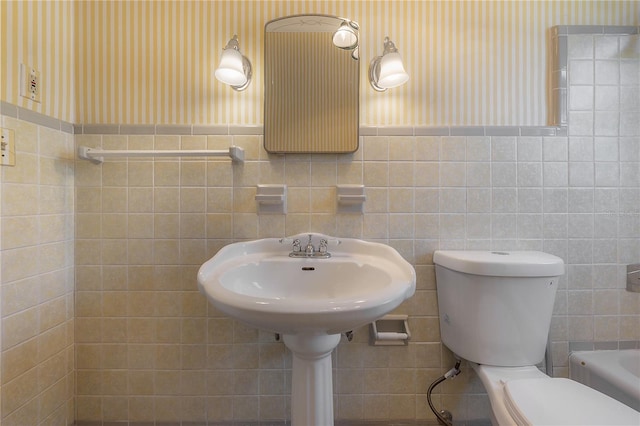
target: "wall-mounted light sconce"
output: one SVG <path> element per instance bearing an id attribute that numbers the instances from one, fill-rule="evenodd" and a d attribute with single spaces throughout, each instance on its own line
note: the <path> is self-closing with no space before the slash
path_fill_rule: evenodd
<path id="1" fill-rule="evenodd" d="M 335 46 L 345 50 L 352 49 L 357 47 L 358 41 L 358 31 L 359 27 L 357 23 L 349 20 L 344 20 L 338 29 L 333 35 L 333 42 Z"/>
<path id="2" fill-rule="evenodd" d="M 369 69 L 369 80 L 372 87 L 378 91 L 385 91 L 390 88 L 396 87 L 401 85 L 408 81 L 409 77 L 404 68 L 401 57 L 392 41 L 387 37 L 384 38 L 384 50 L 382 56 L 377 56 L 371 61 Z"/>
<path id="3" fill-rule="evenodd" d="M 251 81 L 252 69 L 250 61 L 240 52 L 238 38 L 235 34 L 225 47 L 221 56 L 220 64 L 215 71 L 215 77 L 220 81 L 231 86 L 235 91 L 243 91 L 248 87 Z"/>
<path id="4" fill-rule="evenodd" d="M 351 55 L 353 59 L 358 60 L 359 56 L 358 36 L 359 26 L 356 22 L 346 19 L 344 19 L 338 29 L 334 32 L 332 40 L 335 46 L 341 49 L 348 50 L 352 50 Z"/>

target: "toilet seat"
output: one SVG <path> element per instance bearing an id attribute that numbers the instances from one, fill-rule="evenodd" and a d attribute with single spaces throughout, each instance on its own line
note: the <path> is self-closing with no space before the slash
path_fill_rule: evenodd
<path id="1" fill-rule="evenodd" d="M 640 425 L 640 413 L 616 400 L 575 381 L 563 378 L 551 378 L 543 373 L 536 366 L 510 367 L 489 366 L 469 363 L 483 384 L 490 400 L 492 413 L 492 424 L 502 426 L 516 425 L 521 426 L 558 426 L 615 425 L 636 426 Z"/>
<path id="2" fill-rule="evenodd" d="M 573 380 L 562 378 L 532 378 L 509 380 L 504 385 L 504 400 L 507 410 L 517 425 L 611 425 L 640 425 L 640 413 L 612 398 Z"/>

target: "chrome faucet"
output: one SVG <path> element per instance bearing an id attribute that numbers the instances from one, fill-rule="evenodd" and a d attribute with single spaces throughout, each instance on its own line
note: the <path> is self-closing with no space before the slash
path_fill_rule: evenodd
<path id="1" fill-rule="evenodd" d="M 313 234 L 308 234 L 308 240 L 303 250 L 301 241 L 297 238 L 292 241 L 292 250 L 289 254 L 289 257 L 314 258 L 329 258 L 332 256 L 328 251 L 328 247 L 329 241 L 325 238 L 321 238 L 317 250 L 313 244 L 312 240 Z M 284 243 L 291 240 L 287 238 L 283 238 L 279 242 Z M 340 240 L 336 240 L 338 245 Z"/>

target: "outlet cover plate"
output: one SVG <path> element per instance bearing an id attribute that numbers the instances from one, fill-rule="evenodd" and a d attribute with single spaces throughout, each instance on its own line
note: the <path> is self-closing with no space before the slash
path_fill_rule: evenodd
<path id="1" fill-rule="evenodd" d="M 41 81 L 40 72 L 34 68 L 28 66 L 24 64 L 20 64 L 20 95 L 29 99 L 35 102 L 41 102 Z"/>
<path id="2" fill-rule="evenodd" d="M 0 160 L 0 165 L 15 166 L 15 137 L 14 130 L 6 128 L 0 128 L 0 151 L 1 155 Z"/>

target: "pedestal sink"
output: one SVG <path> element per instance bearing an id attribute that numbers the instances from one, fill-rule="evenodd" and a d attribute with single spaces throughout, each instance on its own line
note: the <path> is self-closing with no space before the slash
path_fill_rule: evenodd
<path id="1" fill-rule="evenodd" d="M 322 426 L 333 425 L 333 399 L 331 353 L 340 341 L 340 334 L 370 323 L 390 312 L 415 293 L 415 270 L 394 249 L 386 245 L 354 239 L 339 239 L 319 234 L 301 234 L 284 239 L 271 238 L 231 244 L 223 248 L 200 268 L 198 275 L 199 288 L 216 308 L 234 318 L 253 327 L 282 334 L 284 343 L 293 353 L 291 419 L 292 426 Z"/>

